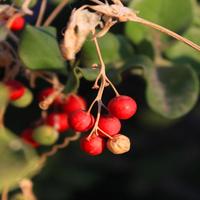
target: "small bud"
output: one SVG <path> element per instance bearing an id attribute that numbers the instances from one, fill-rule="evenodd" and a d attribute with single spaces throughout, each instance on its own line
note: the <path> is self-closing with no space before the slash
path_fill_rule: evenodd
<path id="1" fill-rule="evenodd" d="M 124 135 L 120 134 L 116 134 L 118 135 L 113 136 L 113 138 L 108 140 L 107 143 L 107 148 L 114 154 L 122 154 L 128 152 L 130 149 L 130 141 L 128 137 Z"/>

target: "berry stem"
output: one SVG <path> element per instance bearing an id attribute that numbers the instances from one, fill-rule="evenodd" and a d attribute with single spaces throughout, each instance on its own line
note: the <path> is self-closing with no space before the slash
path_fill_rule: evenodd
<path id="1" fill-rule="evenodd" d="M 98 0 L 89 0 L 95 3 L 100 5 L 104 5 L 105 4 Z"/>
<path id="2" fill-rule="evenodd" d="M 21 190 L 25 199 L 33 200 L 37 200 L 37 199 L 33 191 L 33 182 L 29 179 L 22 179 L 19 184 Z"/>
<path id="3" fill-rule="evenodd" d="M 5 108 L 1 108 L 0 111 L 0 127 L 4 126 L 3 125 L 4 118 Z"/>
<path id="4" fill-rule="evenodd" d="M 35 26 L 38 27 L 41 25 L 43 19 L 47 4 L 47 0 L 42 0 L 39 13 Z"/>
<path id="5" fill-rule="evenodd" d="M 120 95 L 115 87 L 111 81 L 107 78 L 106 79 L 106 80 L 110 85 L 114 91 L 117 97 L 118 96 Z"/>
<path id="6" fill-rule="evenodd" d="M 66 137 L 63 142 L 63 143 L 56 145 L 54 145 L 50 151 L 45 153 L 41 155 L 40 162 L 43 163 L 47 160 L 48 157 L 52 156 L 60 149 L 62 149 L 69 145 L 70 142 L 78 140 L 80 138 L 80 134 L 81 133 L 77 132 L 72 136 L 70 137 Z"/>
<path id="7" fill-rule="evenodd" d="M 9 190 L 8 186 L 4 186 L 2 193 L 2 195 L 1 200 L 8 200 L 8 194 Z"/>
<path id="8" fill-rule="evenodd" d="M 100 133 L 102 133 L 106 136 L 111 139 L 113 139 L 113 137 L 108 134 L 98 127 L 97 129 L 100 131 L 102 132 Z"/>
<path id="9" fill-rule="evenodd" d="M 98 75 L 94 84 L 93 88 L 99 88 L 98 92 L 96 97 L 92 103 L 88 111 L 89 113 L 96 102 L 98 103 L 98 110 L 95 123 L 94 126 L 91 131 L 87 138 L 89 140 L 91 136 L 95 133 L 97 134 L 98 126 L 99 121 L 101 113 L 101 109 L 103 105 L 102 100 L 102 96 L 105 88 L 109 83 L 115 92 L 117 96 L 119 94 L 114 86 L 108 78 L 107 79 L 106 73 L 105 66 L 100 49 L 97 38 L 94 30 L 93 32 L 93 39 L 96 49 L 100 65 L 100 71 Z M 98 81 L 101 80 L 100 86 L 98 86 Z M 105 132 L 104 134 L 109 137 Z"/>
<path id="10" fill-rule="evenodd" d="M 135 17 L 135 16 L 130 19 L 130 21 L 132 21 L 137 22 L 146 26 L 153 28 L 170 36 L 190 46 L 195 49 L 195 50 L 200 51 L 200 46 L 187 39 L 172 31 L 166 28 L 154 23 L 139 17 Z"/>
<path id="11" fill-rule="evenodd" d="M 56 92 L 54 92 L 50 95 L 44 100 L 39 103 L 39 107 L 43 110 L 47 110 L 51 104 L 52 104 L 56 97 L 58 97 L 63 90 L 64 90 L 64 86 L 61 86 L 54 91 Z"/>

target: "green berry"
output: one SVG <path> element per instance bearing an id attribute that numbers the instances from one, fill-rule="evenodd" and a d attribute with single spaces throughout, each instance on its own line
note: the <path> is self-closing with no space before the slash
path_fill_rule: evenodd
<path id="1" fill-rule="evenodd" d="M 53 145 L 57 141 L 59 133 L 52 127 L 47 125 L 43 125 L 38 127 L 33 131 L 33 139 L 37 142 L 42 145 Z"/>
<path id="2" fill-rule="evenodd" d="M 17 107 L 22 108 L 26 107 L 30 105 L 33 99 L 33 97 L 32 92 L 28 89 L 27 88 L 23 96 L 16 100 L 11 102 L 12 104 L 13 105 Z"/>

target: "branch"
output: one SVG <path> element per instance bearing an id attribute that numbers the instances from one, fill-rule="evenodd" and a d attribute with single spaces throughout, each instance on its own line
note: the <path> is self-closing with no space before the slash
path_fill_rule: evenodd
<path id="1" fill-rule="evenodd" d="M 39 27 L 41 25 L 44 15 L 46 9 L 47 1 L 48 0 L 42 0 L 39 13 L 36 23 L 36 27 Z"/>
<path id="2" fill-rule="evenodd" d="M 52 22 L 57 16 L 64 7 L 65 7 L 69 0 L 63 0 L 62 2 L 58 4 L 58 5 L 48 17 L 44 23 L 44 26 L 47 26 L 52 23 Z"/>

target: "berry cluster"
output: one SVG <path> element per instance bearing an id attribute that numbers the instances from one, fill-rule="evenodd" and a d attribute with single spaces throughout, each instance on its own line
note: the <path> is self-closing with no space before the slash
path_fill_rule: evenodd
<path id="1" fill-rule="evenodd" d="M 30 143 L 33 147 L 37 147 L 41 145 L 52 145 L 56 142 L 59 137 L 59 133 L 63 133 L 69 130 L 70 128 L 76 132 L 86 132 L 90 130 L 92 132 L 88 135 L 83 137 L 80 142 L 82 150 L 90 155 L 97 155 L 101 154 L 104 150 L 106 146 L 112 153 L 117 154 L 121 154 L 129 151 L 130 147 L 130 142 L 129 138 L 124 135 L 120 134 L 121 126 L 120 120 L 128 119 L 133 116 L 136 112 L 137 107 L 136 103 L 132 98 L 127 96 L 119 95 L 110 100 L 107 107 L 108 114 L 99 115 L 98 122 L 96 125 L 97 120 L 90 112 L 90 110 L 87 111 L 86 101 L 82 97 L 75 94 L 70 94 L 66 96 L 60 94 L 53 99 L 52 105 L 53 109 L 43 118 L 39 120 L 39 124 L 33 128 L 28 128 L 23 131 L 21 135 L 25 142 Z M 38 95 L 39 102 L 43 102 L 52 96 L 56 92 L 54 88 L 51 87 L 43 89 Z M 17 92 L 20 93 L 20 90 Z"/>
<path id="2" fill-rule="evenodd" d="M 35 124 L 33 128 L 28 128 L 23 131 L 21 135 L 25 142 L 31 145 L 36 148 L 40 146 L 41 145 L 52 145 L 57 142 L 60 133 L 63 133 L 69 130 L 70 126 L 69 121 L 69 117 L 70 115 L 78 110 L 85 110 L 86 108 L 86 104 L 85 100 L 81 97 L 75 94 L 71 94 L 67 96 L 60 94 L 60 95 L 53 99 L 53 101 L 51 105 L 52 108 L 50 112 L 46 115 L 40 119 L 39 118 L 38 122 L 36 126 Z M 56 91 L 53 87 L 49 87 L 44 89 L 38 94 L 38 99 L 39 103 L 46 101 L 46 99 L 51 98 L 51 96 L 53 96 Z"/>
<path id="3" fill-rule="evenodd" d="M 90 155 L 97 155 L 101 154 L 104 150 L 106 146 L 112 153 L 117 154 L 121 154 L 129 151 L 130 147 L 130 142 L 129 138 L 124 135 L 120 134 L 121 124 L 120 120 L 128 119 L 133 116 L 136 112 L 137 107 L 136 103 L 132 98 L 127 96 L 119 95 L 109 101 L 108 106 L 108 114 L 99 116 L 101 117 L 98 120 L 98 124 L 95 124 L 94 117 L 90 114 L 84 111 L 80 110 L 73 113 L 72 114 L 69 119 L 71 126 L 75 131 L 79 131 L 83 132 L 87 130 L 93 128 L 89 136 L 83 137 L 81 140 L 81 149 Z"/>
<path id="4" fill-rule="evenodd" d="M 5 87 L 8 90 L 10 103 L 14 106 L 21 108 L 27 107 L 32 101 L 33 100 L 33 96 L 31 91 L 20 82 L 16 80 L 9 80 L 2 83 Z"/>

